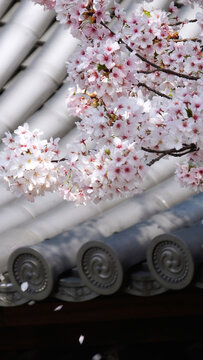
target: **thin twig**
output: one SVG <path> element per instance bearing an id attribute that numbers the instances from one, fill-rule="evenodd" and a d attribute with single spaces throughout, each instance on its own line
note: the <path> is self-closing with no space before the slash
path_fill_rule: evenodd
<path id="1" fill-rule="evenodd" d="M 153 70 L 138 70 L 137 73 L 139 74 L 140 73 L 147 74 L 151 74 L 156 72 L 159 71 L 155 69 Z"/>
<path id="2" fill-rule="evenodd" d="M 147 85 L 141 82 L 139 82 L 137 86 L 140 87 L 140 86 L 144 87 L 150 91 L 151 91 L 158 95 L 162 97 L 164 97 L 171 100 L 172 98 L 165 94 L 161 92 L 160 92 L 157 90 L 151 88 Z"/>
<path id="3" fill-rule="evenodd" d="M 175 42 L 183 42 L 190 41 L 197 42 L 201 43 L 201 40 L 196 38 L 186 38 L 180 39 L 182 38 L 178 39 L 171 39 Z"/>
<path id="4" fill-rule="evenodd" d="M 183 24 L 183 25 L 187 24 L 188 23 L 192 23 L 197 22 L 197 19 L 192 19 L 190 20 L 186 23 L 184 21 L 180 21 L 176 23 L 172 24 L 169 24 L 169 26 L 175 26 Z"/>
<path id="5" fill-rule="evenodd" d="M 172 70 L 163 68 L 155 64 L 147 59 L 141 55 L 137 53 L 134 54 L 143 61 L 147 63 L 158 70 L 159 71 L 164 72 L 168 74 L 174 75 L 179 77 L 184 78 L 191 80 L 198 80 L 199 78 L 200 77 L 191 76 L 186 74 L 180 73 L 177 72 Z M 133 51 L 132 48 L 131 50 Z"/>
<path id="6" fill-rule="evenodd" d="M 183 147 L 179 149 L 174 148 L 163 150 L 152 149 L 148 148 L 142 147 L 142 150 L 152 153 L 157 153 L 155 154 L 162 153 L 168 154 L 175 153 L 181 153 L 181 152 L 186 150 L 191 149 L 194 151 L 198 149 L 197 148 L 195 144 L 193 143 L 188 145 L 187 144 L 183 144 Z"/>
<path id="7" fill-rule="evenodd" d="M 158 161 L 165 156 L 166 156 L 166 154 L 162 154 L 160 155 L 156 158 L 152 160 L 148 163 L 147 164 L 148 166 L 152 166 L 154 163 Z"/>
<path id="8" fill-rule="evenodd" d="M 62 158 L 58 160 L 51 160 L 51 162 L 56 163 L 63 162 L 61 161 L 66 161 L 68 159 L 64 158 Z"/>
<path id="9" fill-rule="evenodd" d="M 183 147 L 177 150 L 176 148 L 169 149 L 165 150 L 158 150 L 142 147 L 141 149 L 147 152 L 151 153 L 160 154 L 160 155 L 150 161 L 147 165 L 150 166 L 154 164 L 154 163 L 158 161 L 165 156 L 168 155 L 175 157 L 180 157 L 189 153 L 194 152 L 200 150 L 198 149 L 196 144 L 193 143 L 188 145 L 187 144 L 183 144 Z"/>

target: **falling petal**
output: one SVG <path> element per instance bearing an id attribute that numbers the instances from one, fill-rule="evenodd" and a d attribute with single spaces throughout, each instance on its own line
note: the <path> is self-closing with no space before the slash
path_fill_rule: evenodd
<path id="1" fill-rule="evenodd" d="M 81 334 L 79 338 L 79 342 L 81 345 L 84 341 L 84 335 Z"/>
<path id="2" fill-rule="evenodd" d="M 21 285 L 21 291 L 25 292 L 28 288 L 28 282 L 23 282 Z"/>
<path id="3" fill-rule="evenodd" d="M 3 274 L 0 274 L 0 282 L 4 282 L 5 280 L 5 278 Z"/>
<path id="4" fill-rule="evenodd" d="M 60 311 L 62 309 L 63 305 L 61 305 L 57 306 L 54 310 L 55 311 Z"/>
<path id="5" fill-rule="evenodd" d="M 32 306 L 32 304 L 33 306 L 36 302 L 32 300 L 28 302 L 28 305 Z"/>
<path id="6" fill-rule="evenodd" d="M 102 359 L 102 355 L 100 354 L 95 354 L 92 358 L 92 360 L 101 360 Z"/>

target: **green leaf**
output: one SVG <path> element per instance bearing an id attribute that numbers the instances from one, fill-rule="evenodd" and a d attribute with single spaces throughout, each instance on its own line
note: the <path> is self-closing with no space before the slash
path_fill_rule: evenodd
<path id="1" fill-rule="evenodd" d="M 108 69 L 105 64 L 98 64 L 97 66 L 97 70 L 99 71 L 103 71 L 102 70 L 106 72 L 108 72 Z"/>
<path id="2" fill-rule="evenodd" d="M 154 54 L 154 58 L 156 61 L 158 54 L 155 50 Z"/>
<path id="3" fill-rule="evenodd" d="M 168 96 L 172 98 L 173 98 L 173 93 L 171 88 L 168 95 Z"/>
<path id="4" fill-rule="evenodd" d="M 188 171 L 189 171 L 193 168 L 195 168 L 195 166 L 191 164 L 189 164 L 188 167 Z"/>
<path id="5" fill-rule="evenodd" d="M 108 155 L 110 155 L 110 149 L 105 149 L 105 153 Z"/>
<path id="6" fill-rule="evenodd" d="M 149 11 L 145 10 L 143 10 L 144 14 L 149 18 L 151 17 L 151 15 Z"/>
<path id="7" fill-rule="evenodd" d="M 187 115 L 189 118 L 193 116 L 192 110 L 190 108 L 186 108 Z"/>

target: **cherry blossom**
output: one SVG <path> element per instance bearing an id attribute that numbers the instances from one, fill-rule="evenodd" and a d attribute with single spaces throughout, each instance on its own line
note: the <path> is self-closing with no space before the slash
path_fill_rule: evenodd
<path id="1" fill-rule="evenodd" d="M 176 171 L 176 175 L 179 180 L 181 185 L 185 187 L 188 187 L 192 189 L 196 189 L 198 191 L 203 191 L 203 164 L 202 159 L 203 155 L 203 151 L 202 150 L 198 152 L 198 154 L 195 153 L 191 156 L 187 156 L 186 160 L 181 164 L 178 164 Z"/>
<path id="2" fill-rule="evenodd" d="M 31 0 L 34 2 L 40 5 L 43 5 L 45 9 L 52 9 L 54 8 L 56 4 L 56 0 Z"/>
<path id="3" fill-rule="evenodd" d="M 16 196 L 25 195 L 28 200 L 33 201 L 35 195 L 43 195 L 45 191 L 53 191 L 57 189 L 59 180 L 63 175 L 63 167 L 58 163 L 52 161 L 58 159 L 58 143 L 59 139 L 50 139 L 50 143 L 45 140 L 41 140 L 41 132 L 37 130 L 30 132 L 28 124 L 24 124 L 24 126 L 19 126 L 17 130 L 15 130 L 13 135 L 6 133 L 6 137 L 2 140 L 6 148 L 0 153 L 0 176 L 10 191 L 16 195 Z"/>
<path id="4" fill-rule="evenodd" d="M 203 108 L 202 102 L 203 84 L 201 77 L 203 69 L 202 44 L 203 33 L 202 22 L 202 13 L 198 12 L 195 19 L 179 21 L 178 9 L 172 1 L 168 11 L 158 10 L 149 10 L 141 4 L 129 17 L 121 6 L 108 0 L 40 0 L 36 2 L 48 9 L 55 8 L 57 20 L 65 27 L 69 27 L 73 35 L 81 40 L 75 52 L 66 65 L 70 87 L 67 96 L 68 112 L 81 118 L 76 123 L 78 134 L 73 144 L 67 148 L 67 155 L 61 160 L 58 151 L 58 139 L 41 140 L 41 133 L 37 130 L 31 132 L 26 124 L 15 131 L 13 135 L 8 132 L 3 140 L 4 149 L 0 155 L 0 176 L 11 191 L 18 195 L 23 194 L 32 201 L 36 195 L 41 195 L 46 191 L 59 191 L 66 200 L 84 204 L 89 201 L 96 202 L 117 197 L 128 197 L 143 191 L 143 179 L 147 174 L 148 168 L 161 159 L 172 156 L 183 159 L 177 164 L 176 176 L 181 185 L 193 188 L 198 191 L 203 191 L 203 128 L 202 124 Z M 181 36 L 182 27 L 190 21 L 198 23 L 199 37 L 186 39 Z M 182 3 L 192 5 L 196 4 L 202 5 L 202 1 L 183 0 Z"/>

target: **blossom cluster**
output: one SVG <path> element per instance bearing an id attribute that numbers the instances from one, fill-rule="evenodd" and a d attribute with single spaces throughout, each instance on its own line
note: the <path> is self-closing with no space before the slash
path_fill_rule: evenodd
<path id="1" fill-rule="evenodd" d="M 143 126 L 140 122 L 140 117 L 142 117 L 142 123 L 147 116 L 144 115 L 144 106 L 141 99 L 137 98 L 129 98 L 123 96 L 108 107 L 108 113 L 104 105 L 100 105 L 84 109 L 81 122 L 76 123 L 80 133 L 78 141 L 75 145 L 68 148 L 67 162 L 68 166 L 67 171 L 70 180 L 61 188 L 62 192 L 66 199 L 73 198 L 73 192 L 69 185 L 73 180 L 80 192 L 80 201 L 87 201 L 90 197 L 94 202 L 106 198 L 110 199 L 117 196 L 130 196 L 142 190 L 141 186 L 144 175 L 147 171 L 146 159 L 150 157 L 141 149 Z M 95 128 L 95 118 L 97 123 Z"/>
<path id="2" fill-rule="evenodd" d="M 43 5 L 45 9 L 52 9 L 54 8 L 56 4 L 56 0 L 33 0 L 34 2 L 40 5 Z"/>
<path id="3" fill-rule="evenodd" d="M 61 165 L 55 162 L 59 155 L 58 152 L 58 143 L 59 139 L 50 139 L 50 142 L 41 139 L 42 133 L 38 130 L 31 132 L 27 123 L 23 126 L 19 126 L 17 130 L 15 130 L 13 136 L 8 132 L 3 140 L 2 140 L 5 146 L 4 150 L 0 152 L 0 175 L 4 182 L 12 193 L 13 193 L 17 196 L 25 195 L 29 201 L 34 201 L 34 197 L 37 195 L 43 195 L 45 191 L 54 191 L 58 188 L 60 180 L 64 174 L 64 170 Z"/>
<path id="4" fill-rule="evenodd" d="M 63 161 L 56 161 L 58 140 L 49 142 L 38 140 L 39 134 L 30 132 L 26 125 L 17 129 L 14 138 L 8 133 L 3 141 L 6 147 L 1 156 L 0 163 L 1 175 L 12 191 L 24 193 L 31 198 L 35 195 L 43 193 L 45 189 L 52 191 L 59 190 L 65 199 L 83 203 L 90 201 L 97 202 L 102 199 L 110 199 L 117 196 L 128 197 L 143 190 L 143 179 L 147 172 L 148 166 L 163 158 L 171 156 L 182 157 L 183 161 L 177 166 L 176 175 L 182 186 L 189 186 L 199 191 L 203 191 L 203 128 L 202 124 L 203 108 L 202 100 L 203 84 L 201 77 L 203 70 L 203 62 L 201 41 L 203 37 L 202 14 L 198 13 L 195 21 L 199 26 L 200 33 L 198 38 L 183 39 L 180 32 L 187 20 L 179 21 L 177 8 L 171 3 L 168 11 L 158 10 L 149 11 L 141 6 L 129 17 L 121 6 L 108 0 L 34 0 L 46 8 L 54 8 L 59 22 L 66 27 L 70 27 L 72 34 L 81 40 L 74 54 L 67 63 L 67 71 L 71 85 L 67 99 L 67 105 L 70 113 L 81 117 L 77 123 L 78 135 L 74 144 L 68 147 L 67 155 Z M 188 0 L 189 4 L 197 3 L 201 6 L 203 2 Z M 37 140 L 37 150 L 32 148 Z M 23 190 L 17 191 L 18 186 Z"/>
<path id="5" fill-rule="evenodd" d="M 202 159 L 203 155 L 203 151 L 202 150 L 197 153 L 195 153 L 191 156 L 188 156 L 187 160 L 181 164 L 178 164 L 176 172 L 176 175 L 180 183 L 183 187 L 189 187 L 198 191 L 203 191 L 203 180 L 202 182 L 203 176 L 203 164 Z"/>
<path id="6" fill-rule="evenodd" d="M 93 42 L 86 40 L 83 45 L 79 45 L 77 50 L 68 65 L 68 69 L 69 79 L 82 90 L 87 89 L 89 93 L 96 93 L 98 97 L 102 98 L 107 106 L 121 96 L 128 96 L 132 89 L 137 92 L 138 89 L 143 83 L 145 88 L 148 86 L 162 92 L 166 95 L 171 96 L 174 89 L 183 85 L 183 78 L 172 74 L 167 73 L 168 68 L 174 72 L 191 76 L 197 76 L 203 69 L 201 48 L 201 44 L 192 40 L 184 41 L 179 36 L 178 31 L 170 24 L 174 18 L 174 10 L 169 13 L 159 10 L 148 12 L 141 8 L 137 10 L 137 13 L 130 16 L 127 21 L 127 15 L 122 17 L 115 12 L 119 19 L 114 30 L 109 31 L 100 24 L 98 27 L 101 31 L 99 38 L 95 38 Z M 145 91 L 146 98 L 151 96 L 151 92 Z M 149 65 L 153 63 L 155 67 Z"/>
<path id="7" fill-rule="evenodd" d="M 69 1 L 63 0 L 56 0 L 55 8 L 57 15 L 57 20 L 62 24 L 71 28 L 71 31 L 74 36 L 79 38 L 79 39 L 88 37 L 95 38 L 99 37 L 103 32 L 100 27 L 97 26 L 102 22 L 110 22 L 110 14 L 107 8 L 110 2 L 109 0 L 73 0 Z"/>

